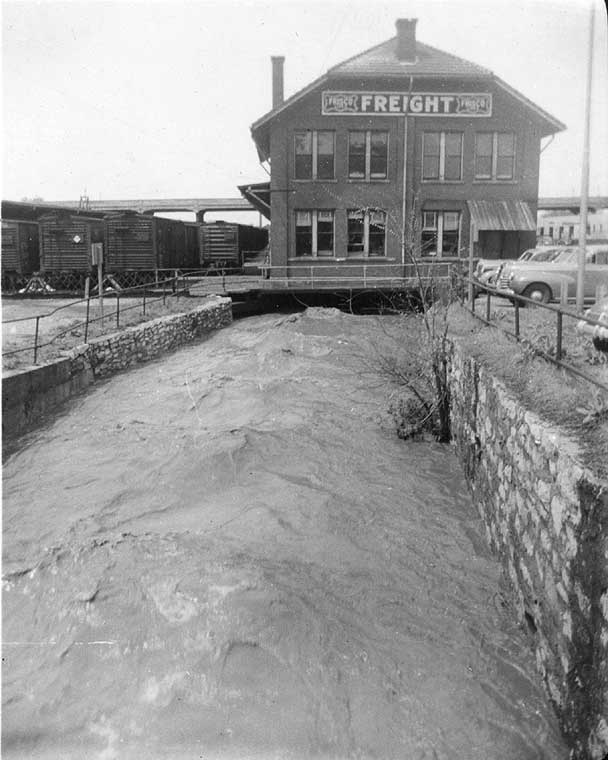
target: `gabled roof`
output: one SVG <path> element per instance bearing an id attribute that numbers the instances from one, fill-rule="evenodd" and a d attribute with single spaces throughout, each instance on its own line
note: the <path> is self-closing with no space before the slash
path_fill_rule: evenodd
<path id="1" fill-rule="evenodd" d="M 329 69 L 328 76 L 357 76 L 402 77 L 406 75 L 418 76 L 467 77 L 488 77 L 493 75 L 491 71 L 474 63 L 419 42 L 416 43 L 416 57 L 414 62 L 401 61 L 397 57 L 397 37 L 394 37 Z"/>
<path id="2" fill-rule="evenodd" d="M 310 93 L 334 80 L 356 79 L 359 90 L 365 79 L 384 79 L 411 77 L 421 79 L 435 78 L 482 79 L 497 86 L 528 108 L 543 125 L 542 136 L 556 133 L 567 128 L 564 124 L 496 76 L 492 71 L 474 63 L 420 42 L 416 40 L 416 59 L 412 62 L 401 61 L 397 56 L 397 35 L 388 40 L 348 59 L 329 69 L 327 73 L 317 79 L 256 121 L 250 128 L 257 148 L 260 161 L 267 160 L 269 152 L 269 138 L 267 127 L 273 119 Z"/>

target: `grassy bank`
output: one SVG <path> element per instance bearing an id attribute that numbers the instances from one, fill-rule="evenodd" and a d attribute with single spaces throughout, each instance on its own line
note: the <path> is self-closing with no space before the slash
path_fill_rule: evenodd
<path id="1" fill-rule="evenodd" d="M 536 355 L 535 348 L 551 352 L 555 333 L 555 315 L 542 309 L 530 308 L 521 314 L 523 336 L 527 339 L 525 343 L 518 343 L 494 327 L 484 325 L 461 306 L 453 305 L 450 310 L 450 335 L 458 340 L 466 351 L 502 381 L 525 406 L 553 425 L 560 427 L 579 444 L 583 461 L 603 477 L 608 477 L 608 394 Z M 608 386 L 608 357 L 594 349 L 589 338 L 576 333 L 574 320 L 564 321 L 564 360 Z M 512 308 L 498 306 L 492 313 L 493 320 L 508 329 L 514 329 L 514 313 Z"/>

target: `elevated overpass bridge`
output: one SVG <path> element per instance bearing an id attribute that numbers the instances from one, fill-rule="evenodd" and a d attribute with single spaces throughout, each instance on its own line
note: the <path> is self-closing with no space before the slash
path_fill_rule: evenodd
<path id="1" fill-rule="evenodd" d="M 580 196 L 540 197 L 537 206 L 539 211 L 558 211 L 569 212 L 576 214 L 580 214 Z M 602 209 L 608 208 L 608 196 L 590 196 L 588 199 L 588 211 L 593 212 Z"/>
<path id="2" fill-rule="evenodd" d="M 23 204 L 41 207 L 49 206 L 57 208 L 64 208 L 101 213 L 129 210 L 151 214 L 158 212 L 194 212 L 198 221 L 203 221 L 206 212 L 231 212 L 258 211 L 269 217 L 269 197 L 265 197 L 261 190 L 263 183 L 259 185 L 243 186 L 245 197 L 220 198 L 216 197 L 197 198 L 93 200 L 83 196 L 78 200 L 54 201 L 37 201 L 33 204 Z M 537 207 L 539 211 L 568 211 L 576 214 L 580 213 L 580 196 L 556 196 L 554 197 L 539 197 Z M 588 208 L 591 212 L 608 207 L 608 196 L 589 196 L 588 201 Z"/>
<path id="3" fill-rule="evenodd" d="M 50 202 L 51 206 L 88 211 L 106 213 L 114 211 L 123 211 L 130 210 L 148 214 L 152 214 L 156 212 L 195 212 L 198 221 L 203 221 L 206 212 L 233 212 L 258 211 L 249 201 L 242 197 L 234 197 L 232 198 L 198 198 L 146 199 L 93 200 L 86 198 L 82 198 L 78 201 L 71 200 Z"/>

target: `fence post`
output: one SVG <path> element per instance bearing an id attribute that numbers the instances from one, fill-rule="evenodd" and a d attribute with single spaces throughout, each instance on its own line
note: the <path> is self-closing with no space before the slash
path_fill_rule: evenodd
<path id="1" fill-rule="evenodd" d="M 142 312 L 144 316 L 146 313 L 146 296 L 145 285 L 144 288 L 142 292 L 143 293 Z"/>
<path id="2" fill-rule="evenodd" d="M 519 308 L 520 310 L 519 300 L 516 298 L 514 302 L 514 309 L 515 333 L 515 337 L 519 340 L 520 332 L 520 317 Z"/>
<path id="3" fill-rule="evenodd" d="M 37 361 L 38 341 L 40 316 L 37 316 L 36 319 L 35 332 L 34 355 L 34 359 L 33 363 L 36 365 Z"/>
<path id="4" fill-rule="evenodd" d="M 491 304 L 491 295 L 490 291 L 487 291 L 486 296 L 487 296 L 486 301 L 486 321 L 490 322 Z"/>
<path id="5" fill-rule="evenodd" d="M 163 305 L 167 304 L 166 303 L 166 282 L 163 278 Z"/>
<path id="6" fill-rule="evenodd" d="M 116 326 L 119 327 L 120 321 L 119 323 L 120 313 L 120 296 L 117 290 L 116 297 Z"/>
<path id="7" fill-rule="evenodd" d="M 557 325 L 556 348 L 556 360 L 560 362 L 562 355 L 562 331 L 563 315 L 560 307 L 557 312 Z"/>
<path id="8" fill-rule="evenodd" d="M 90 295 L 87 287 L 87 294 L 86 315 L 85 330 L 84 339 L 85 345 L 88 341 L 89 316 L 90 314 Z"/>

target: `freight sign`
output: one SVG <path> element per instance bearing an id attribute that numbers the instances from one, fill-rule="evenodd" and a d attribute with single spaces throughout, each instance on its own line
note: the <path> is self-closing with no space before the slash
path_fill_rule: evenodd
<path id="1" fill-rule="evenodd" d="M 488 93 L 434 93 L 372 92 L 342 91 L 323 91 L 322 96 L 322 115 L 363 115 L 382 116 L 401 115 L 467 117 L 490 117 L 492 113 L 492 95 Z"/>

